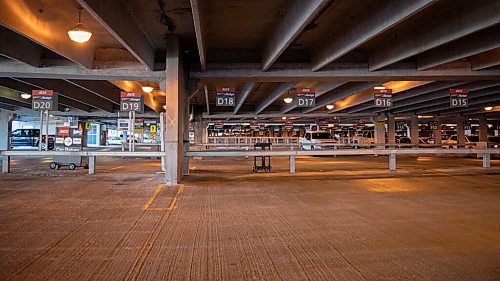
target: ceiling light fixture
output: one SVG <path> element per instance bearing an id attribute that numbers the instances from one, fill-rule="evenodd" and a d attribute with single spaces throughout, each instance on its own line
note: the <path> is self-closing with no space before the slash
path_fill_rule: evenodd
<path id="1" fill-rule="evenodd" d="M 25 93 L 21 93 L 21 98 L 26 99 L 27 99 L 31 98 L 31 94 Z"/>
<path id="2" fill-rule="evenodd" d="M 68 31 L 68 35 L 71 40 L 80 43 L 87 42 L 91 38 L 92 34 L 89 30 L 84 27 L 81 22 L 81 13 L 83 9 L 80 5 L 78 8 L 79 14 L 78 23 L 75 27 Z"/>
<path id="3" fill-rule="evenodd" d="M 288 104 L 292 102 L 293 100 L 293 98 L 291 97 L 285 97 L 283 100 L 284 102 Z"/>
<path id="4" fill-rule="evenodd" d="M 375 86 L 374 89 L 377 90 L 383 90 L 387 88 L 384 86 Z"/>
<path id="5" fill-rule="evenodd" d="M 335 106 L 333 104 L 329 104 L 327 106 L 326 104 L 326 108 L 329 110 L 332 110 Z"/>
<path id="6" fill-rule="evenodd" d="M 167 106 L 165 105 L 163 105 L 163 109 L 166 110 Z"/>
<path id="7" fill-rule="evenodd" d="M 151 93 L 153 91 L 153 87 L 147 86 L 142 86 L 142 90 L 146 93 Z"/>
<path id="8" fill-rule="evenodd" d="M 491 106 L 487 106 L 483 108 L 485 109 L 483 110 L 490 111 L 494 108 Z"/>
<path id="9" fill-rule="evenodd" d="M 280 119 L 285 120 L 288 118 L 285 116 L 284 116 Z"/>

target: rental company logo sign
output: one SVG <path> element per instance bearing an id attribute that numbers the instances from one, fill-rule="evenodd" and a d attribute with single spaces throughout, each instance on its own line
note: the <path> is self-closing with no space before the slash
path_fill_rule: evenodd
<path id="1" fill-rule="evenodd" d="M 374 106 L 377 107 L 392 107 L 393 104 L 392 99 L 392 89 L 380 89 L 375 91 L 374 96 Z"/>
<path id="2" fill-rule="evenodd" d="M 32 109 L 41 111 L 46 110 L 52 111 L 53 110 L 57 110 L 58 104 L 57 93 L 54 93 L 53 90 L 32 90 Z"/>
<path id="3" fill-rule="evenodd" d="M 120 111 L 132 111 L 141 113 L 144 112 L 144 99 L 142 93 L 132 92 L 121 92 L 120 97 Z"/>
<path id="4" fill-rule="evenodd" d="M 468 89 L 450 89 L 450 107 L 468 107 Z"/>
<path id="5" fill-rule="evenodd" d="M 297 103 L 297 107 L 314 107 L 315 105 L 315 89 L 313 88 L 298 88 L 296 91 Z"/>
<path id="6" fill-rule="evenodd" d="M 227 87 L 216 88 L 216 106 L 235 106 L 235 88 Z"/>

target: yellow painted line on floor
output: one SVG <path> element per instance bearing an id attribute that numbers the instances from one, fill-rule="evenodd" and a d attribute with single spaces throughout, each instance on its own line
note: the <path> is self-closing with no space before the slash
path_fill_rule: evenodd
<path id="1" fill-rule="evenodd" d="M 165 185 L 163 184 L 159 184 L 154 193 L 145 205 L 144 204 L 143 210 L 147 210 L 152 204 L 156 199 L 159 194 L 164 187 Z"/>
<path id="2" fill-rule="evenodd" d="M 157 188 L 152 196 L 144 206 L 143 209 L 145 211 L 170 211 L 176 209 L 178 206 L 178 200 L 180 196 L 180 194 L 185 190 L 185 186 L 182 184 L 178 184 L 178 189 L 176 194 L 172 199 L 172 200 L 167 208 L 150 208 L 150 207 L 154 202 L 158 196 L 161 191 L 165 186 L 164 184 L 160 184 Z"/>
<path id="3" fill-rule="evenodd" d="M 109 170 L 115 170 L 120 169 L 126 167 L 124 166 L 119 166 L 117 167 L 112 168 Z"/>

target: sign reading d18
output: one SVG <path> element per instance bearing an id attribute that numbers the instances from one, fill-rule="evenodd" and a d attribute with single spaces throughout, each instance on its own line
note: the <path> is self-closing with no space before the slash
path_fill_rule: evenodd
<path id="1" fill-rule="evenodd" d="M 315 89 L 313 88 L 298 88 L 296 92 L 297 100 L 297 107 L 314 107 L 315 105 Z"/>
<path id="2" fill-rule="evenodd" d="M 35 110 L 47 110 L 51 111 L 57 108 L 57 94 L 52 91 L 54 90 L 33 90 L 32 93 L 32 109 Z"/>
<path id="3" fill-rule="evenodd" d="M 144 100 L 142 94 L 143 93 L 127 92 L 121 92 L 120 99 L 120 111 L 131 111 L 138 112 L 142 113 L 144 110 Z"/>
<path id="4" fill-rule="evenodd" d="M 381 90 L 376 90 L 376 92 L 374 94 L 374 106 L 377 107 L 392 107 L 392 89 L 379 89 Z"/>
<path id="5" fill-rule="evenodd" d="M 468 89 L 450 89 L 450 107 L 468 107 Z"/>
<path id="6" fill-rule="evenodd" d="M 216 91 L 216 106 L 235 106 L 235 89 L 230 87 L 223 87 L 221 88 L 217 88 Z"/>

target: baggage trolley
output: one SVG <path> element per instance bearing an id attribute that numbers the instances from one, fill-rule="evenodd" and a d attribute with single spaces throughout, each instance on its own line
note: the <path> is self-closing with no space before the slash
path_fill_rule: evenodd
<path id="1" fill-rule="evenodd" d="M 271 168 L 272 168 L 270 160 L 271 156 L 254 156 L 254 161 L 253 172 L 271 172 Z M 271 143 L 255 143 L 254 146 L 254 150 L 256 150 L 259 148 L 263 150 L 270 149 Z"/>
<path id="2" fill-rule="evenodd" d="M 64 166 L 67 166 L 69 170 L 75 170 L 77 166 L 78 167 L 83 167 L 88 170 L 88 157 L 76 156 L 54 156 L 54 161 L 50 163 L 50 168 L 53 169 L 57 170 Z"/>

